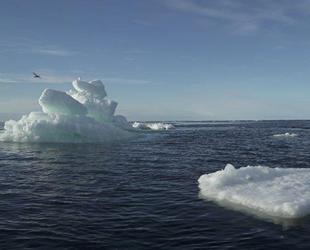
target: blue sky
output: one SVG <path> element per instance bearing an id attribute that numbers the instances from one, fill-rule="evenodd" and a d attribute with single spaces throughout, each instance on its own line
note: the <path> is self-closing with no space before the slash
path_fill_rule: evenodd
<path id="1" fill-rule="evenodd" d="M 109 98 L 119 102 L 117 113 L 125 115 L 131 120 L 203 120 L 236 119 L 310 119 L 310 62 L 309 58 L 310 46 L 310 1 L 240 0 L 101 0 L 82 1 L 78 0 L 55 0 L 51 1 L 31 0 L 0 0 L 0 120 L 15 118 L 35 110 L 40 110 L 37 100 L 45 87 L 63 91 L 72 89 L 71 82 L 79 76 L 86 80 L 100 79 L 104 82 Z M 42 76 L 42 80 L 33 78 L 32 71 Z"/>

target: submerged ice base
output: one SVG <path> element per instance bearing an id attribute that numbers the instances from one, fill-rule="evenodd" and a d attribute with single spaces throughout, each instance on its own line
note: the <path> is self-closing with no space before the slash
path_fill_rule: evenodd
<path id="1" fill-rule="evenodd" d="M 259 166 L 255 167 L 251 166 L 235 169 L 232 165 L 228 164 L 225 169 L 214 173 L 202 175 L 198 181 L 202 197 L 219 201 L 220 202 L 227 202 L 245 207 L 249 210 L 256 211 L 271 216 L 283 218 L 298 218 L 306 216 L 310 214 L 310 169 L 292 169 L 272 168 Z"/>

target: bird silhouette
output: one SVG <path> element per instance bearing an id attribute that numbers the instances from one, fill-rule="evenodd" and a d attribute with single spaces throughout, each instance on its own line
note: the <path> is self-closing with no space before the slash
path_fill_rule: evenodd
<path id="1" fill-rule="evenodd" d="M 42 78 L 34 72 L 33 71 L 34 77 L 35 78 Z"/>

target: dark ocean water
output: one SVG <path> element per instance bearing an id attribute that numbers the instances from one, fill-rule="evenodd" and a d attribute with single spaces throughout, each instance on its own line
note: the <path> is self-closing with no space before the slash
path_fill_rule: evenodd
<path id="1" fill-rule="evenodd" d="M 297 249 L 310 249 L 310 222 L 307 218 L 291 222 L 260 218 L 243 212 L 226 208 L 216 203 L 199 198 L 198 179 L 201 175 L 223 169 L 228 162 L 238 168 L 249 165 L 262 165 L 272 167 L 295 168 L 310 168 L 310 121 L 260 121 L 256 122 L 184 122 L 174 123 L 177 129 L 163 132 L 152 132 L 144 133 L 144 137 L 119 143 L 105 144 L 38 144 L 0 143 L 0 249 Z M 274 138 L 272 135 L 286 132 L 299 134 L 297 138 Z"/>

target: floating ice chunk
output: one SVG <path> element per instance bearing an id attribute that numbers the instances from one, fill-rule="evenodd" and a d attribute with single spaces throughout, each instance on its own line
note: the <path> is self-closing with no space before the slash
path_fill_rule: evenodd
<path id="1" fill-rule="evenodd" d="M 74 87 L 78 92 L 82 92 L 84 91 L 89 93 L 93 95 L 98 97 L 103 98 L 107 96 L 104 85 L 103 84 L 100 80 L 94 80 L 89 82 L 85 82 L 80 80 L 76 80 L 72 82 L 72 83 Z"/>
<path id="2" fill-rule="evenodd" d="M 277 134 L 272 136 L 277 137 L 295 137 L 299 135 L 293 133 L 292 134 L 288 133 L 287 133 L 283 134 Z"/>
<path id="3" fill-rule="evenodd" d="M 128 123 L 125 117 L 119 116 L 113 116 L 118 103 L 111 100 L 106 100 L 103 98 L 107 95 L 101 81 L 95 80 L 88 83 L 79 80 L 73 82 L 74 87 L 78 92 L 72 91 L 64 92 L 48 89 L 43 92 L 39 100 L 40 105 L 42 106 L 43 112 L 31 112 L 28 116 L 24 116 L 18 121 L 11 120 L 6 122 L 4 128 L 4 132 L 0 134 L 0 141 L 23 142 L 59 142 L 74 143 L 97 142 L 104 142 L 127 139 L 135 136 L 131 133 L 125 130 L 133 130 L 132 126 Z"/>
<path id="4" fill-rule="evenodd" d="M 94 95 L 85 91 L 83 92 L 75 93 L 71 91 L 72 92 L 68 92 L 73 98 L 84 105 L 88 110 L 88 116 L 93 117 L 95 120 L 100 121 L 112 122 L 114 118 L 114 114 L 118 103 L 112 100 L 107 100 L 99 98 L 97 97 L 99 96 L 94 96 Z"/>
<path id="5" fill-rule="evenodd" d="M 69 95 L 64 92 L 50 89 L 45 89 L 39 99 L 39 103 L 42 107 L 43 111 L 46 113 L 56 113 L 54 114 L 61 113 L 71 115 L 86 115 L 88 111 L 86 107 L 84 106 L 79 102 L 74 99 Z"/>
<path id="6" fill-rule="evenodd" d="M 24 116 L 18 121 L 14 121 L 12 120 L 5 122 L 5 129 L 4 133 L 0 134 L 0 141 L 21 142 L 42 142 L 65 143 L 78 143 L 101 142 L 107 142 L 132 138 L 135 137 L 129 132 L 125 131 L 105 122 L 97 122 L 92 118 L 84 116 L 73 116 L 62 114 L 49 114 L 41 112 L 31 112 L 28 116 Z"/>
<path id="7" fill-rule="evenodd" d="M 134 122 L 133 126 L 132 124 L 133 128 L 134 128 L 142 130 L 144 130 L 151 129 L 146 125 L 148 124 L 144 123 Z"/>
<path id="8" fill-rule="evenodd" d="M 143 123 L 135 122 L 133 125 L 134 128 L 141 130 L 165 130 L 174 129 L 174 126 L 172 124 L 162 123 Z"/>
<path id="9" fill-rule="evenodd" d="M 259 166 L 255 167 L 251 166 L 235 169 L 232 165 L 228 164 L 225 169 L 214 173 L 202 175 L 198 180 L 200 190 L 202 197 L 216 200 L 220 202 L 227 202 L 233 204 L 239 205 L 255 212 L 256 211 L 271 216 L 286 218 L 298 218 L 310 214 L 310 169 L 292 169 L 272 168 Z"/>

